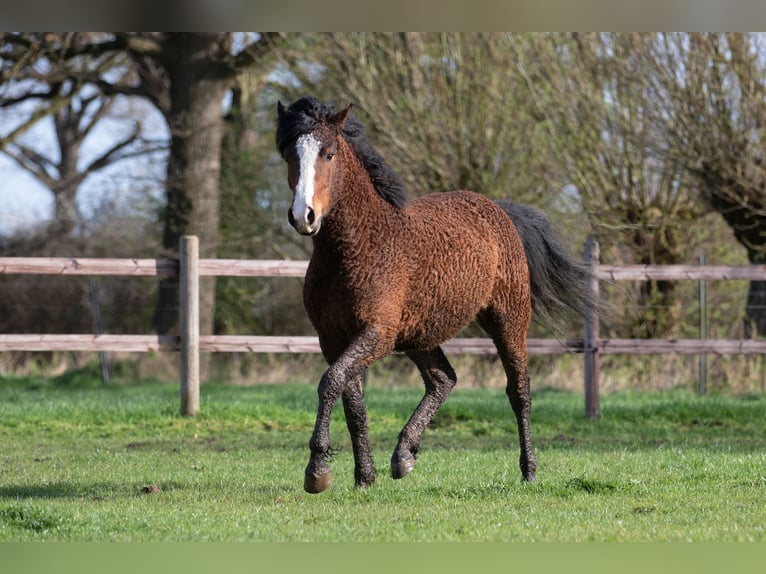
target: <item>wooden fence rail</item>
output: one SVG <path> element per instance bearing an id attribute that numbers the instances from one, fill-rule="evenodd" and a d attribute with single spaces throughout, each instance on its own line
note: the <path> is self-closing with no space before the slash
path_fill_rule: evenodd
<path id="1" fill-rule="evenodd" d="M 182 300 L 178 303 L 182 329 L 180 337 L 149 335 L 0 334 L 0 351 L 112 351 L 135 352 L 174 351 L 181 353 L 181 413 L 187 415 L 197 414 L 199 407 L 198 352 L 315 353 L 321 352 L 316 337 L 290 336 L 234 336 L 200 335 L 198 329 L 198 287 L 194 284 L 202 276 L 281 277 L 304 277 L 308 265 L 307 261 L 199 259 L 196 237 L 184 237 L 181 241 L 181 259 L 106 259 L 84 258 L 0 258 L 0 274 L 13 274 L 143 276 L 180 276 Z M 566 340 L 548 339 L 528 339 L 528 354 L 583 353 L 586 366 L 585 388 L 587 416 L 598 417 L 598 356 L 605 354 L 766 354 L 766 340 L 676 339 L 668 340 L 646 339 L 612 339 L 599 337 L 597 315 L 586 313 L 583 339 Z M 586 259 L 593 271 L 592 288 L 597 289 L 599 281 L 694 280 L 766 280 L 766 265 L 716 266 L 672 265 L 668 266 L 646 265 L 611 266 L 598 264 L 597 244 L 590 242 L 586 245 Z M 489 338 L 456 338 L 442 345 L 446 352 L 461 354 L 493 354 L 497 351 Z"/>
<path id="2" fill-rule="evenodd" d="M 150 335 L 32 334 L 0 334 L 0 351 L 77 351 L 134 352 L 181 351 L 181 342 L 179 337 Z M 661 340 L 647 339 L 599 338 L 598 345 L 600 354 L 645 355 L 669 354 L 682 355 L 697 355 L 766 354 L 766 340 L 688 339 L 673 339 Z M 320 349 L 317 338 L 312 336 L 199 336 L 199 352 L 319 353 Z M 571 340 L 539 339 L 530 338 L 527 342 L 528 354 L 533 355 L 582 354 L 586 350 L 582 339 Z M 447 353 L 477 355 L 494 354 L 496 350 L 491 340 L 486 338 L 456 338 L 444 343 L 443 348 Z"/>

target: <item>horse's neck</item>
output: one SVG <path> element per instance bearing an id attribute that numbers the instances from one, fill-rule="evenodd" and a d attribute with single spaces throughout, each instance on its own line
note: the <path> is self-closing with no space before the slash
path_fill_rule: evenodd
<path id="1" fill-rule="evenodd" d="M 333 192 L 338 194 L 338 199 L 323 225 L 324 229 L 319 232 L 314 241 L 315 249 L 332 251 L 344 257 L 353 257 L 361 251 L 366 251 L 386 230 L 383 222 L 391 222 L 391 212 L 397 210 L 377 194 L 366 171 L 348 171 L 342 181 L 338 182 L 339 189 Z M 363 170 L 360 164 L 357 169 Z"/>

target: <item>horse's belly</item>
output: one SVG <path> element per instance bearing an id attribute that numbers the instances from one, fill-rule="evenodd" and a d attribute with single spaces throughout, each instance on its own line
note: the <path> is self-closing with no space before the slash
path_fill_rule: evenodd
<path id="1" fill-rule="evenodd" d="M 473 320 L 481 308 L 480 304 L 464 305 L 458 309 L 445 306 L 437 306 L 424 313 L 420 310 L 405 309 L 402 315 L 401 329 L 396 344 L 396 351 L 417 350 L 429 350 L 456 336 L 459 332 Z"/>
<path id="2" fill-rule="evenodd" d="M 489 257 L 481 257 L 466 255 L 462 258 L 459 253 L 454 255 L 448 273 L 434 266 L 419 274 L 410 286 L 409 293 L 402 311 L 397 346 L 398 350 L 419 349 L 432 349 L 456 335 L 472 321 L 480 311 L 488 305 L 497 280 L 495 275 L 496 259 Z"/>

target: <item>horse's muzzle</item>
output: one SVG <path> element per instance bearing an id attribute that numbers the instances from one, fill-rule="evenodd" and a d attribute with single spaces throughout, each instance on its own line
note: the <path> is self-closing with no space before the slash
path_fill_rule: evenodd
<path id="1" fill-rule="evenodd" d="M 291 207 L 287 213 L 288 222 L 299 234 L 307 236 L 312 236 L 319 232 L 321 224 L 320 220 L 315 218 L 313 210 L 309 209 L 306 217 L 302 220 L 296 220 Z"/>

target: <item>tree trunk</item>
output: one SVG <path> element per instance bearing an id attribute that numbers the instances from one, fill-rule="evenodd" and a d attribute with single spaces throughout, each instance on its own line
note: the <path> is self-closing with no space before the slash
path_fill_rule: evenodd
<path id="1" fill-rule="evenodd" d="M 639 338 L 669 338 L 674 336 L 680 323 L 681 315 L 681 300 L 678 290 L 678 281 L 644 281 L 639 284 L 639 304 L 642 312 L 634 318 L 631 328 L 631 336 Z M 643 220 L 653 210 L 646 210 L 642 207 L 626 204 L 620 218 L 634 228 L 628 237 L 631 250 L 635 253 L 637 263 L 645 265 L 668 265 L 677 264 L 682 261 L 682 244 L 672 226 L 659 226 L 648 224 Z"/>
<path id="2" fill-rule="evenodd" d="M 749 339 L 759 337 L 766 335 L 766 281 L 751 281 L 749 285 L 748 294 L 745 310 L 745 315 L 743 329 L 743 334 L 744 338 Z"/>
<path id="3" fill-rule="evenodd" d="M 55 130 L 60 156 L 57 166 L 58 172 L 58 179 L 50 182 L 49 186 L 54 196 L 54 219 L 53 232 L 59 237 L 68 236 L 72 234 L 79 220 L 77 205 L 77 193 L 80 185 L 84 179 L 84 175 L 78 171 L 78 164 L 84 134 L 81 130 L 80 123 L 81 115 L 73 112 L 71 104 L 56 112 L 53 117 Z"/>
<path id="4" fill-rule="evenodd" d="M 745 316 L 743 322 L 743 336 L 747 339 L 766 336 L 766 281 L 758 280 L 754 280 L 749 282 L 748 294 L 745 309 Z M 751 264 L 766 264 L 766 254 L 762 251 L 748 253 Z"/>
<path id="5" fill-rule="evenodd" d="M 69 236 L 75 228 L 78 221 L 78 215 L 76 203 L 77 191 L 77 186 L 72 186 L 64 184 L 55 186 L 52 190 L 54 197 L 54 219 L 51 232 L 57 237 Z"/>
<path id="6" fill-rule="evenodd" d="M 170 108 L 165 115 L 171 132 L 171 140 L 166 183 L 167 203 L 164 215 L 163 245 L 166 252 L 174 255 L 178 253 L 179 239 L 184 235 L 199 236 L 200 258 L 214 258 L 218 249 L 220 192 L 219 184 L 223 122 L 222 101 L 232 81 L 232 77 L 223 73 L 211 63 L 221 46 L 215 35 L 201 34 L 168 35 L 168 55 L 164 62 L 170 83 Z M 160 283 L 154 322 L 155 331 L 160 334 L 176 334 L 178 330 L 178 279 L 164 279 Z M 204 278 L 200 283 L 200 331 L 201 335 L 212 334 L 213 326 L 215 291 L 215 278 Z M 205 377 L 206 361 L 201 366 L 201 379 Z"/>
<path id="7" fill-rule="evenodd" d="M 729 203 L 729 208 L 720 208 L 724 201 L 719 199 L 712 201 L 717 211 L 722 215 L 734 232 L 736 239 L 745 247 L 750 264 L 766 264 L 766 219 L 739 205 L 734 206 Z M 758 280 L 752 280 L 749 284 L 743 319 L 743 336 L 747 339 L 762 337 L 766 337 L 766 281 Z"/>
<path id="8" fill-rule="evenodd" d="M 731 228 L 737 240 L 746 250 L 751 264 L 766 264 L 766 219 L 761 215 L 766 208 L 761 201 L 757 190 L 750 190 L 723 176 L 708 173 L 706 179 L 711 205 L 724 219 Z M 766 281 L 755 281 L 750 281 L 743 321 L 743 336 L 747 339 L 766 336 Z"/>

